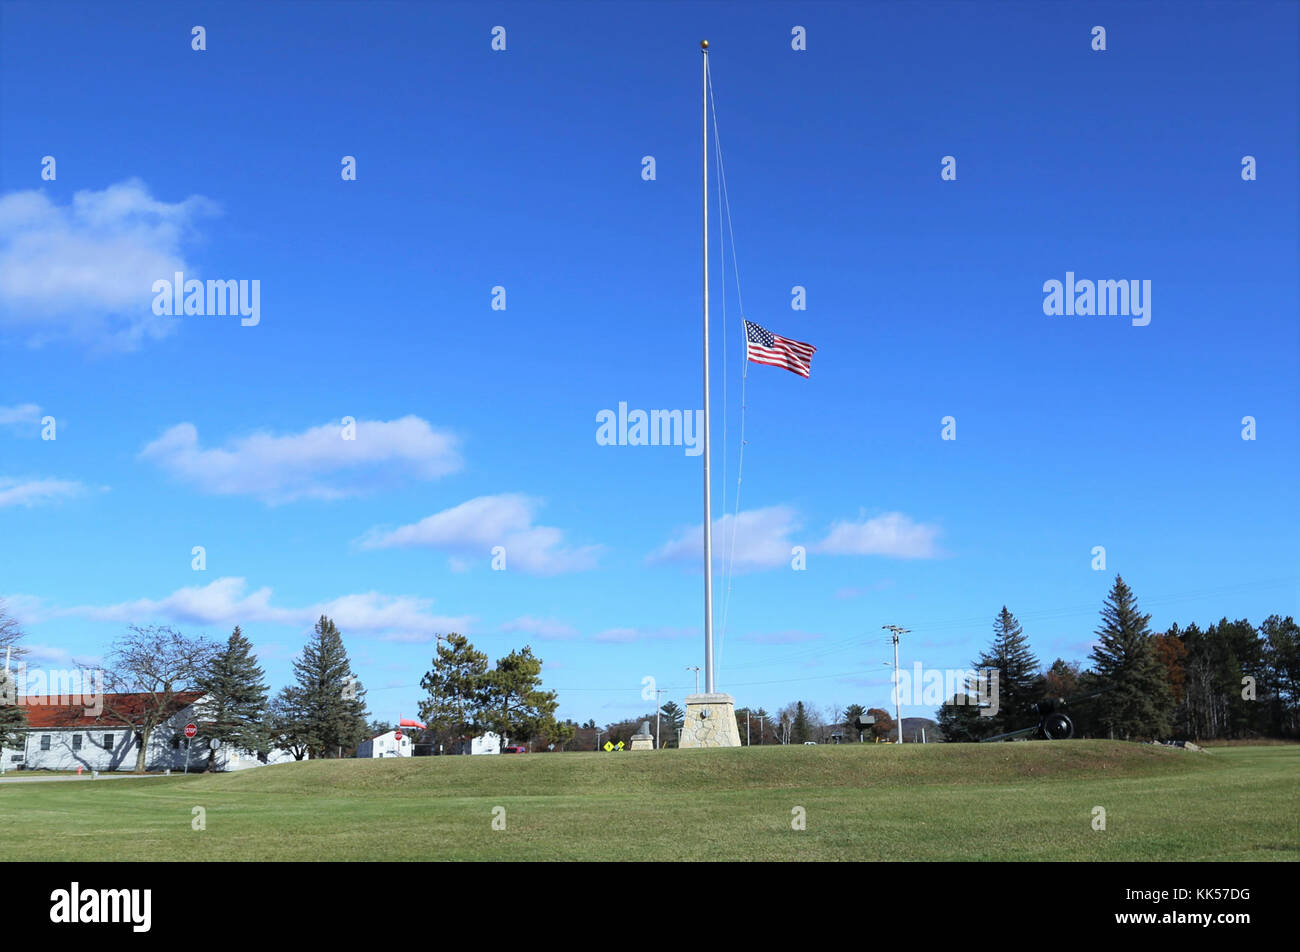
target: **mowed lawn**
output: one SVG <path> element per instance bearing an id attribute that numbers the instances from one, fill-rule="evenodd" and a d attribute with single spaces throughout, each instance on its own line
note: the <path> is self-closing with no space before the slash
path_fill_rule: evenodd
<path id="1" fill-rule="evenodd" d="M 0 784 L 0 814 L 7 860 L 1072 860 L 1295 860 L 1300 858 L 1300 746 L 1236 747 L 1197 753 L 1103 740 L 982 745 L 848 745 L 837 747 L 756 747 L 740 749 L 307 762 L 226 774 L 103 783 Z M 206 830 L 193 830 L 194 807 L 203 807 Z M 1093 830 L 1095 807 L 1105 809 L 1105 830 Z"/>

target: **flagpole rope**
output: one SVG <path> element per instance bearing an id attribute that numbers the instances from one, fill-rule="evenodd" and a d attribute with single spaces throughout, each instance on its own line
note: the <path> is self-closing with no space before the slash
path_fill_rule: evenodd
<path id="1" fill-rule="evenodd" d="M 720 664 L 726 637 L 730 603 L 734 580 L 734 561 L 736 530 L 739 512 L 745 444 L 746 390 L 749 362 L 745 360 L 742 369 L 740 431 L 740 444 L 738 454 L 737 485 L 724 580 L 725 588 L 723 618 L 717 646 L 717 660 Z M 731 215 L 716 112 L 716 103 L 710 70 L 708 77 L 709 99 L 713 121 L 720 208 L 724 207 L 729 235 L 740 322 L 741 340 L 745 341 L 743 299 L 735 244 L 734 225 Z M 722 309 L 724 336 L 724 481 L 723 511 L 726 512 L 725 494 L 726 480 L 726 342 L 725 334 L 726 316 L 725 249 L 723 245 L 723 282 Z"/>
<path id="2" fill-rule="evenodd" d="M 728 362 L 727 355 L 728 349 L 726 307 L 726 241 L 719 227 L 719 254 L 721 294 L 722 359 L 723 387 L 723 479 L 721 511 L 725 514 L 727 510 L 728 410 L 728 393 L 727 378 Z M 714 107 L 715 159 L 716 180 L 721 182 L 722 169 L 721 154 L 717 138 L 716 107 Z M 724 614 L 722 630 L 717 649 L 717 661 L 721 656 L 721 642 L 725 635 L 726 622 L 725 618 L 729 597 L 724 595 Z M 718 220 L 721 225 L 723 218 L 723 190 L 718 188 Z M 712 105 L 712 89 L 711 74 L 706 63 L 710 101 Z M 728 587 L 729 578 L 724 574 L 724 589 Z"/>

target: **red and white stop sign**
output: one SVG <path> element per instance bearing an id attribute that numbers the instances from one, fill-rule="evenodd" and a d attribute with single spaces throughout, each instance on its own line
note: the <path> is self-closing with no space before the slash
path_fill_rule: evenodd
<path id="1" fill-rule="evenodd" d="M 398 742 L 404 737 L 400 729 L 395 732 L 395 738 Z"/>
<path id="2" fill-rule="evenodd" d="M 195 737 L 197 733 L 197 728 L 195 724 L 191 723 L 185 726 L 184 731 L 185 736 L 191 739 Z"/>

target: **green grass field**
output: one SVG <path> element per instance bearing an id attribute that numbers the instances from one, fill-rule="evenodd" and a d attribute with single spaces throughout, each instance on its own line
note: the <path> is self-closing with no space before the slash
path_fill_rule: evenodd
<path id="1" fill-rule="evenodd" d="M 861 745 L 390 760 L 306 762 L 226 774 L 129 781 L 0 785 L 0 816 L 8 860 L 1107 860 L 1297 860 L 1300 856 L 1300 746 L 1231 747 L 1204 754 L 1102 740 L 984 745 Z M 205 809 L 206 830 L 192 830 L 193 807 Z M 1106 830 L 1093 830 L 1093 809 L 1106 809 Z M 493 830 L 494 807 L 505 807 L 505 830 Z M 806 813 L 806 830 L 792 829 L 796 806 Z"/>

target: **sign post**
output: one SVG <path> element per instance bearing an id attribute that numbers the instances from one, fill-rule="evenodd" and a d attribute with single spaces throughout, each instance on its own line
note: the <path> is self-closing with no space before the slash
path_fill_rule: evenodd
<path id="1" fill-rule="evenodd" d="M 190 756 L 190 741 L 197 735 L 197 728 L 195 724 L 189 723 L 184 727 L 185 743 L 185 763 L 183 773 L 187 775 Z"/>

